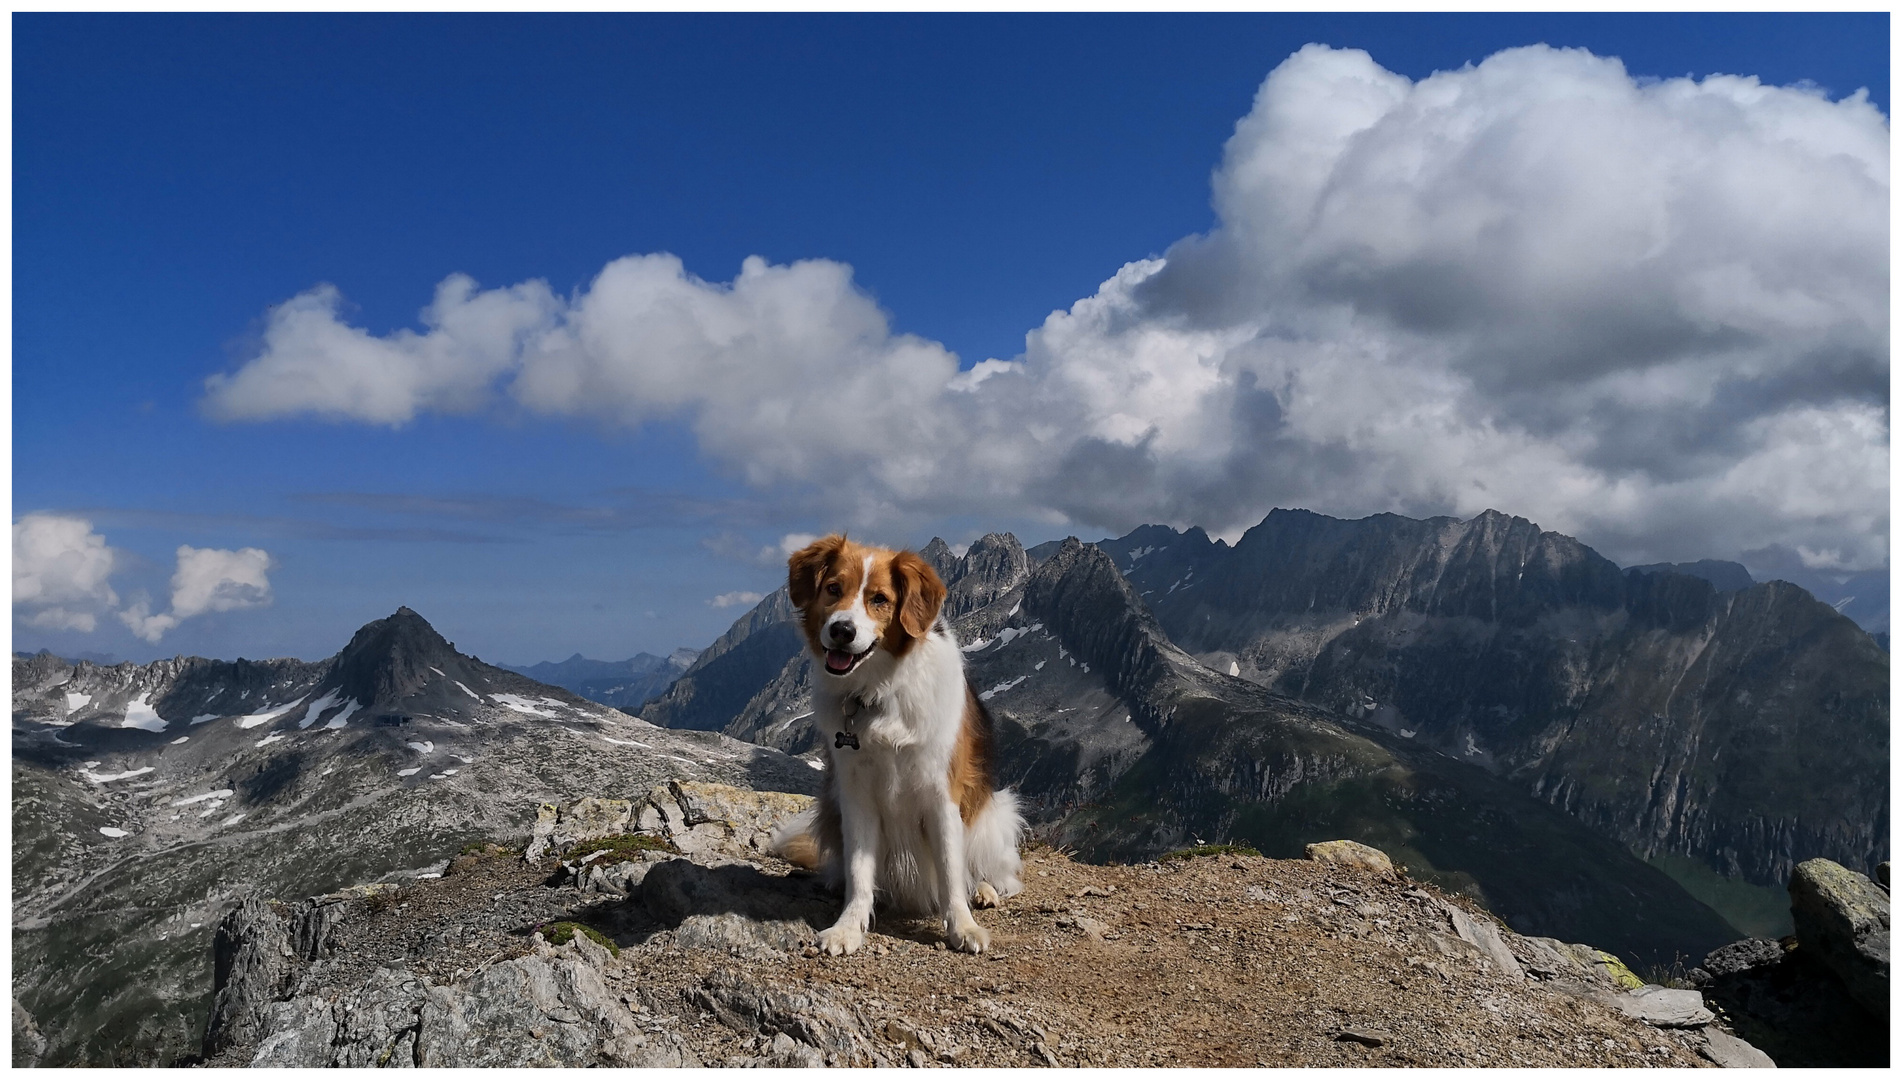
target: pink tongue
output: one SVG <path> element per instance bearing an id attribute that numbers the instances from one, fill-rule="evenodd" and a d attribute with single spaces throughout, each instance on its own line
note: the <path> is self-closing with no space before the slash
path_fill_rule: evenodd
<path id="1" fill-rule="evenodd" d="M 853 655 L 839 650 L 828 650 L 826 665 L 829 670 L 839 673 L 844 673 L 850 669 L 854 659 Z"/>

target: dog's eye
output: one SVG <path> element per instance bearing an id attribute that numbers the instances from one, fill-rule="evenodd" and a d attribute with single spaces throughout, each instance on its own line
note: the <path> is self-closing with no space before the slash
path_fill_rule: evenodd
<path id="1" fill-rule="evenodd" d="M 839 583 L 834 582 L 826 585 L 826 591 L 829 596 L 836 598 L 842 596 L 842 588 Z"/>
<path id="2" fill-rule="evenodd" d="M 882 593 L 875 593 L 871 599 L 873 604 L 879 606 L 883 606 L 889 602 L 888 598 Z"/>

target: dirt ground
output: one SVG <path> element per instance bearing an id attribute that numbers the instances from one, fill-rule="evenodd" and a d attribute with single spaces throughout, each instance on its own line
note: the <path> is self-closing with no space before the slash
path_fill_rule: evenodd
<path id="1" fill-rule="evenodd" d="M 737 1063 L 770 1050 L 769 1039 L 735 1030 L 689 1003 L 687 993 L 720 968 L 733 969 L 759 985 L 797 990 L 855 1011 L 891 1063 L 944 1066 L 1704 1066 L 1691 1037 L 1647 1026 L 1599 1003 L 1534 980 L 1512 982 L 1484 959 L 1435 947 L 1452 933 L 1432 887 L 1344 867 L 1226 854 L 1131 866 L 1090 866 L 1043 847 L 1025 853 L 1025 892 L 978 918 L 993 933 L 993 949 L 979 956 L 946 951 L 930 922 L 883 917 L 857 954 L 833 959 L 812 950 L 737 956 L 710 949 L 678 949 L 634 900 L 610 903 L 546 883 L 547 871 L 504 856 L 464 861 L 458 872 L 380 896 L 369 916 L 342 925 L 340 958 L 364 971 L 399 958 L 413 971 L 441 981 L 530 949 L 529 927 L 570 916 L 602 928 L 624 947 L 603 974 L 647 1031 L 674 1033 L 707 1064 Z M 770 874 L 792 873 L 777 863 L 761 867 Z"/>
<path id="2" fill-rule="evenodd" d="M 1512 982 L 1480 966 L 1441 959 L 1420 944 L 1425 928 L 1444 929 L 1444 917 L 1406 894 L 1422 888 L 1340 868 L 1249 856 L 1207 856 L 1139 867 L 1084 865 L 1046 849 L 1027 853 L 1025 892 L 979 918 L 993 932 L 993 951 L 979 957 L 942 951 L 936 928 L 919 922 L 879 926 L 863 951 L 846 958 L 803 956 L 787 960 L 789 977 L 843 989 L 870 1019 L 884 1012 L 930 1037 L 931 1058 L 963 1065 L 1168 1066 L 1693 1066 L 1705 1064 L 1671 1036 L 1577 997 Z"/>

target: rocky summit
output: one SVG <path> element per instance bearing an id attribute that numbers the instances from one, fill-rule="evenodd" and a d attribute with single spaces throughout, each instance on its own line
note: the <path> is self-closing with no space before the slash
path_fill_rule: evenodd
<path id="1" fill-rule="evenodd" d="M 1768 1064 L 1690 991 L 1641 984 L 1615 957 L 1590 946 L 1518 935 L 1465 899 L 1410 879 L 1379 852 L 1352 843 L 1320 844 L 1311 860 L 1273 860 L 1241 848 L 1200 849 L 1123 867 L 1090 865 L 1042 845 L 1026 852 L 1026 892 L 979 917 L 994 931 L 994 950 L 977 956 L 944 950 L 940 927 L 883 912 L 860 952 L 827 958 L 809 944 L 839 903 L 810 876 L 760 852 L 761 840 L 802 798 L 679 779 L 630 799 L 593 799 L 543 808 L 530 832 L 470 846 L 437 877 L 293 900 L 252 897 L 226 915 L 217 937 L 218 990 L 206 1039 L 206 1064 L 270 1066 L 1306 1066 L 1681 1066 Z"/>
<path id="2" fill-rule="evenodd" d="M 106 666 L 42 656 L 14 659 L 13 836 L 13 994 L 47 1065 L 165 1064 L 198 1055 L 213 994 L 212 938 L 222 916 L 245 894 L 315 896 L 359 883 L 439 872 L 444 854 L 473 839 L 529 828 L 541 801 L 638 791 L 671 775 L 797 792 L 814 790 L 818 775 L 805 761 L 710 733 L 669 731 L 460 653 L 408 608 L 362 628 L 336 656 L 325 662 L 182 659 Z"/>

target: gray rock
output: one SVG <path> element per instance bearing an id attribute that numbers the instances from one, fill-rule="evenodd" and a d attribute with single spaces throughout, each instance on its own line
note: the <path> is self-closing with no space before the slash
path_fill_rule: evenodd
<path id="1" fill-rule="evenodd" d="M 1770 939 L 1753 938 L 1734 942 L 1711 952 L 1704 960 L 1701 966 L 1710 977 L 1722 977 L 1776 964 L 1783 959 L 1783 949 L 1779 943 Z"/>
<path id="2" fill-rule="evenodd" d="M 641 900 L 655 918 L 686 933 L 682 945 L 695 941 L 715 948 L 733 944 L 789 948 L 836 917 L 835 902 L 813 878 L 772 876 L 747 863 L 705 866 L 683 857 L 654 864 L 647 872 L 640 887 Z"/>
<path id="3" fill-rule="evenodd" d="M 1776 1064 L 1769 1056 L 1746 1041 L 1713 1026 L 1705 1029 L 1703 1033 L 1706 1043 L 1699 1047 L 1699 1053 L 1720 1067 L 1729 1068 L 1777 1068 Z"/>
<path id="4" fill-rule="evenodd" d="M 16 1067 L 34 1067 L 38 1065 L 47 1045 L 46 1039 L 40 1031 L 34 1018 L 15 997 L 12 1001 L 12 1064 Z"/>
<path id="5" fill-rule="evenodd" d="M 304 996 L 271 1004 L 265 1026 L 266 1033 L 258 1045 L 251 1061 L 252 1067 L 317 1068 L 329 1065 L 338 1027 L 331 1003 L 318 996 Z"/>
<path id="6" fill-rule="evenodd" d="M 711 971 L 698 985 L 682 993 L 688 1003 L 712 1013 L 732 1030 L 776 1037 L 782 1034 L 802 1045 L 835 1054 L 845 1059 L 868 1054 L 869 1027 L 856 1011 L 817 991 L 763 986 L 730 967 Z"/>
<path id="7" fill-rule="evenodd" d="M 1889 1015 L 1890 910 L 1889 895 L 1864 876 L 1826 859 L 1812 859 L 1798 865 L 1790 878 L 1792 912 L 1799 948 L 1810 950 L 1841 979 L 1853 998 L 1879 1018 Z"/>
<path id="8" fill-rule="evenodd" d="M 248 895 L 221 921 L 213 941 L 214 994 L 211 1013 L 203 1039 L 203 1052 L 207 1058 L 230 1048 L 255 1043 L 263 1034 L 270 1007 L 289 975 L 293 951 L 289 926 L 262 897 Z"/>
<path id="9" fill-rule="evenodd" d="M 734 913 L 687 916 L 675 930 L 675 945 L 687 949 L 710 949 L 739 954 L 762 952 L 783 953 L 793 951 L 812 939 L 815 929 L 804 921 L 761 920 Z"/>
<path id="10" fill-rule="evenodd" d="M 1486 920 L 1473 918 L 1457 906 L 1442 902 L 1442 906 L 1453 928 L 1462 940 L 1477 947 L 1487 956 L 1502 975 L 1515 982 L 1524 982 L 1525 975 L 1513 953 L 1490 922 Z"/>
<path id="11" fill-rule="evenodd" d="M 621 1002 L 609 993 L 601 974 L 610 957 L 607 950 L 580 935 L 558 950 L 539 943 L 536 953 L 492 965 L 447 985 L 432 985 L 402 971 L 379 967 L 361 989 L 331 1002 L 314 993 L 272 1005 L 265 1034 L 252 1060 L 254 1066 L 305 1067 L 421 1066 L 431 1067 L 614 1066 L 675 1066 L 693 1063 L 678 1045 L 642 1034 Z"/>
<path id="12" fill-rule="evenodd" d="M 1715 1019 L 1714 1015 L 1704 1004 L 1701 994 L 1694 990 L 1673 989 L 1657 986 L 1646 986 L 1617 996 L 1615 1001 L 1620 1010 L 1631 1016 L 1655 1027 L 1678 1028 L 1690 1028 L 1708 1026 Z"/>

